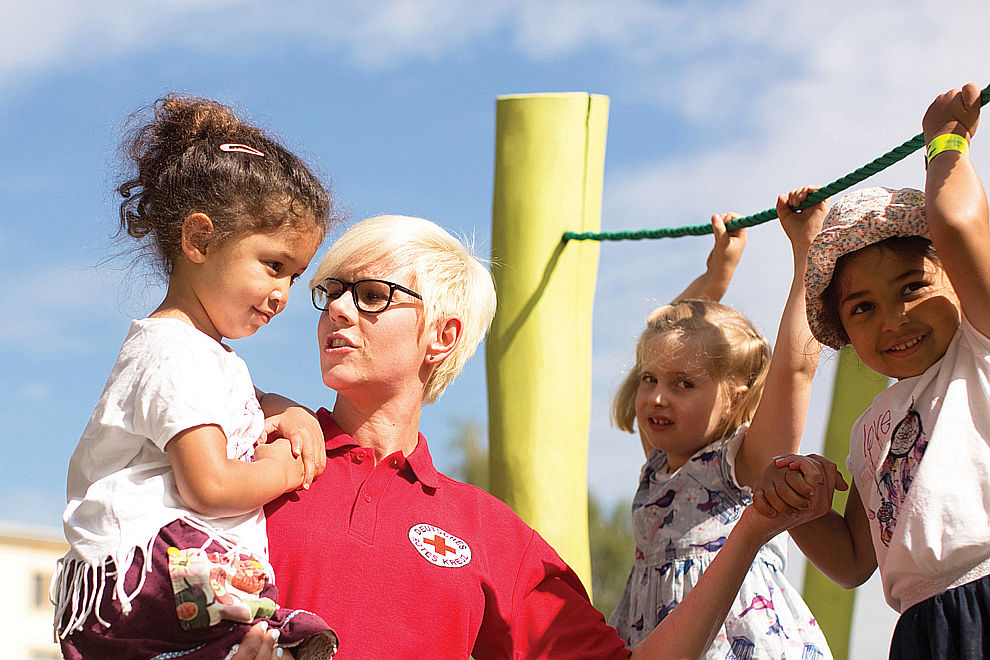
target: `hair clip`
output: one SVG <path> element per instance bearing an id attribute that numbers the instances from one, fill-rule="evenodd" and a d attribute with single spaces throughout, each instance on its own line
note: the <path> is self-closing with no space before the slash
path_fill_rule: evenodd
<path id="1" fill-rule="evenodd" d="M 261 157 L 265 157 L 264 153 L 248 145 L 239 143 L 224 143 L 219 145 L 219 150 L 226 152 L 238 152 Z"/>

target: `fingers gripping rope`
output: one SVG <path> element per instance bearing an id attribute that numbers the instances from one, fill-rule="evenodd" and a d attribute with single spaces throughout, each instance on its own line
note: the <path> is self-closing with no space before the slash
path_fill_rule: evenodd
<path id="1" fill-rule="evenodd" d="M 810 194 L 799 208 L 806 208 L 850 187 L 879 172 L 893 165 L 924 146 L 924 136 L 920 133 L 907 141 L 863 166 Z M 566 232 L 562 235 L 562 240 L 585 240 L 608 241 L 672 238 L 686 236 L 698 236 L 712 233 L 711 224 L 649 230 L 593 233 L 589 232 L 580 233 Z M 769 209 L 754 214 L 738 218 L 726 223 L 726 231 L 732 231 L 764 223 L 777 218 L 776 209 Z M 981 93 L 980 105 L 984 107 L 990 100 L 990 86 L 986 86 Z"/>

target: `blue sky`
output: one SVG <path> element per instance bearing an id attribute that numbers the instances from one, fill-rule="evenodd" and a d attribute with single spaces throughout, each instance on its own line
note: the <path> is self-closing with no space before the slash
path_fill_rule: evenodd
<path id="1" fill-rule="evenodd" d="M 482 255 L 490 246 L 495 98 L 500 94 L 569 91 L 607 94 L 611 103 L 605 177 L 603 230 L 703 224 L 715 210 L 749 213 L 770 207 L 781 190 L 833 180 L 919 132 L 921 115 L 935 94 L 971 80 L 985 85 L 990 77 L 985 2 L 975 0 L 785 3 L 762 1 L 579 1 L 366 0 L 362 3 L 126 0 L 84 4 L 1 0 L 0 31 L 0 252 L 8 266 L 0 272 L 0 303 L 7 314 L 0 330 L 0 421 L 5 429 L 0 518 L 57 525 L 63 501 L 66 462 L 98 396 L 131 318 L 147 314 L 159 301 L 162 289 L 135 269 L 110 240 L 116 225 L 115 177 L 117 132 L 128 113 L 170 91 L 187 92 L 228 102 L 277 134 L 332 181 L 336 200 L 352 221 L 387 211 L 422 216 L 476 239 Z M 595 313 L 589 486 L 609 502 L 630 497 L 642 457 L 637 439 L 608 428 L 608 400 L 629 362 L 641 322 L 652 307 L 676 294 L 701 268 L 711 240 L 706 237 L 604 245 L 601 254 Z M 300 288 L 281 317 L 254 337 L 232 343 L 247 361 L 257 384 L 316 407 L 332 400 L 318 377 L 314 313 Z M 741 268 L 725 300 L 747 314 L 772 338 L 789 281 L 789 250 L 779 226 L 752 228 Z M 423 425 L 441 469 L 451 465 L 447 444 L 460 419 L 486 424 L 484 360 L 480 352 L 440 402 L 425 411 Z M 825 355 L 806 434 L 805 449 L 818 449 L 830 397 L 832 360 Z M 920 154 L 866 182 L 870 185 L 922 186 L 923 168 Z M 990 170 L 990 152 L 977 137 L 973 155 L 983 172 Z"/>

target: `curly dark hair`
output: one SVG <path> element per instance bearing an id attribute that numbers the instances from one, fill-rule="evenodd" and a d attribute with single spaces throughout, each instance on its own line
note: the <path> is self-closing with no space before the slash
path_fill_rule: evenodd
<path id="1" fill-rule="evenodd" d="M 216 101 L 171 94 L 132 115 L 122 147 L 126 160 L 136 167 L 116 189 L 123 198 L 120 207 L 120 231 L 143 242 L 145 250 L 154 257 L 158 269 L 168 278 L 181 251 L 181 230 L 185 218 L 196 211 L 208 215 L 214 226 L 214 240 L 221 241 L 248 234 L 272 232 L 284 227 L 317 229 L 321 240 L 333 220 L 331 194 L 306 164 L 269 134 L 240 120 L 232 109 Z"/>

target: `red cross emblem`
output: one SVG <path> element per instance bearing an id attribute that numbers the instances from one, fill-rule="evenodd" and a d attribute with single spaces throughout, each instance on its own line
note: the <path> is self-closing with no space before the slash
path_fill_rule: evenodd
<path id="1" fill-rule="evenodd" d="M 434 547 L 434 551 L 444 557 L 448 551 L 455 552 L 455 548 L 447 545 L 443 537 L 435 534 L 432 540 L 424 538 L 423 542 L 431 545 Z"/>
<path id="2" fill-rule="evenodd" d="M 464 566 L 471 562 L 472 554 L 471 549 L 465 541 L 434 525 L 427 523 L 418 523 L 409 529 L 409 539 L 416 551 L 425 559 L 434 565 L 446 568 L 455 568 Z"/>

